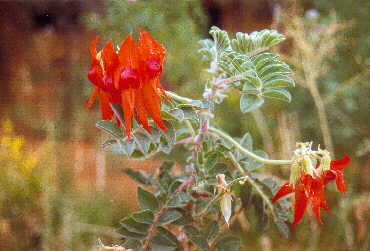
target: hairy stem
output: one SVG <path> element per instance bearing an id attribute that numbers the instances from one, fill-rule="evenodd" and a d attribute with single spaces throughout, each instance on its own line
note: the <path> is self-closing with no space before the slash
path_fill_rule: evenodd
<path id="1" fill-rule="evenodd" d="M 246 149 L 231 137 L 222 131 L 213 127 L 209 127 L 209 132 L 216 134 L 226 140 L 234 146 L 242 153 L 262 163 L 269 165 L 287 165 L 292 164 L 292 160 L 276 160 L 268 159 L 261 157 L 250 151 Z"/>
<path id="2" fill-rule="evenodd" d="M 253 179 L 248 176 L 246 171 L 240 166 L 232 152 L 229 152 L 228 154 L 231 160 L 234 165 L 244 177 L 246 182 L 248 182 L 253 188 L 260 196 L 267 205 L 272 215 L 274 216 L 275 214 L 273 206 L 270 200 L 266 195 L 260 188 Z"/>
<path id="3" fill-rule="evenodd" d="M 181 96 L 173 92 L 169 91 L 165 91 L 167 95 L 171 97 L 173 99 L 181 103 L 191 103 L 193 100 L 192 99 Z"/>

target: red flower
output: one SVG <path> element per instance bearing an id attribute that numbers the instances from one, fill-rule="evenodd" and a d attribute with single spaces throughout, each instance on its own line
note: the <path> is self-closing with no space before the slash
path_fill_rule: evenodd
<path id="1" fill-rule="evenodd" d="M 330 170 L 328 170 L 324 171 L 323 176 L 323 180 L 324 184 L 326 184 L 330 181 L 335 179 L 337 188 L 342 193 L 346 192 L 346 185 L 344 180 L 343 171 L 344 167 L 350 162 L 350 158 L 346 155 L 340 160 L 332 160 L 330 163 Z"/>
<path id="2" fill-rule="evenodd" d="M 294 185 L 288 182 L 283 185 L 274 196 L 272 201 L 275 202 L 286 195 L 295 192 L 294 219 L 292 223 L 293 226 L 297 224 L 302 218 L 309 202 L 311 202 L 312 210 L 320 223 L 322 223 L 320 209 L 328 210 L 328 207 L 326 203 L 324 193 L 325 185 L 330 181 L 335 179 L 336 181 L 337 189 L 342 192 L 346 192 L 346 187 L 343 176 L 343 170 L 350 160 L 348 156 L 346 156 L 341 160 L 334 160 L 330 162 L 330 170 L 324 170 L 321 174 L 314 173 L 313 175 L 307 174 L 303 174 Z M 319 164 L 316 169 L 319 170 Z"/>
<path id="3" fill-rule="evenodd" d="M 293 185 L 288 182 L 283 185 L 276 194 L 273 199 L 273 202 L 275 202 L 281 198 L 293 192 L 295 193 L 294 218 L 292 225 L 296 225 L 302 218 L 304 214 L 307 207 L 309 200 L 311 203 L 312 211 L 314 212 L 319 222 L 322 223 L 321 218 L 320 209 L 328 210 L 325 200 L 324 193 L 324 184 L 321 178 L 315 178 L 308 174 L 305 174 L 299 179 L 295 185 Z"/>
<path id="4" fill-rule="evenodd" d="M 140 29 L 140 38 L 139 43 L 136 43 L 131 34 L 124 40 L 120 46 L 119 50 L 115 50 L 111 41 L 107 42 L 103 47 L 102 51 L 98 53 L 96 49 L 96 45 L 98 41 L 98 37 L 93 40 L 90 47 L 90 53 L 92 57 L 92 63 L 87 77 L 94 86 L 93 92 L 86 106 L 90 108 L 97 97 L 99 97 L 102 116 L 103 120 L 110 120 L 113 116 L 113 111 L 111 107 L 113 103 L 121 105 L 124 115 L 125 132 L 130 140 L 132 128 L 132 118 L 134 117 L 147 131 L 151 131 L 149 126 L 148 117 L 150 116 L 159 127 L 164 130 L 167 129 L 161 117 L 160 108 L 162 100 L 159 94 L 163 94 L 168 99 L 159 81 L 162 70 L 166 51 L 163 45 L 159 43 L 146 31 Z"/>
<path id="5" fill-rule="evenodd" d="M 117 65 L 118 61 L 117 55 L 115 53 L 112 42 L 110 41 L 105 44 L 101 52 L 97 53 L 96 47 L 99 37 L 97 37 L 92 40 L 90 47 L 90 52 L 92 59 L 91 67 L 88 73 L 88 78 L 94 86 L 93 92 L 91 96 L 86 105 L 89 109 L 91 107 L 97 97 L 99 97 L 102 116 L 103 120 L 109 120 L 113 117 L 113 112 L 110 106 L 110 103 L 118 103 L 118 95 L 115 91 L 112 80 L 114 70 Z"/>

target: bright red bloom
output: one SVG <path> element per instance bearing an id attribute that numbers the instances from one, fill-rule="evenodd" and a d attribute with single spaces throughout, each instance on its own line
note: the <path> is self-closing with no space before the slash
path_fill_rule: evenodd
<path id="1" fill-rule="evenodd" d="M 343 171 L 345 166 L 350 162 L 350 158 L 346 155 L 340 160 L 332 160 L 330 164 L 330 170 L 328 170 L 324 171 L 323 176 L 323 180 L 324 184 L 326 184 L 330 181 L 335 179 L 337 188 L 342 193 L 346 192 L 346 185 L 344 179 Z"/>
<path id="2" fill-rule="evenodd" d="M 330 162 L 330 170 L 326 170 L 319 174 L 315 174 L 311 175 L 307 174 L 302 175 L 294 185 L 288 182 L 283 185 L 274 196 L 272 201 L 275 202 L 286 195 L 295 192 L 294 219 L 292 223 L 293 226 L 297 224 L 302 218 L 309 202 L 311 202 L 312 210 L 320 223 L 322 223 L 320 209 L 327 210 L 329 209 L 326 203 L 324 193 L 325 185 L 330 181 L 335 179 L 336 181 L 337 189 L 342 192 L 346 192 L 346 185 L 343 176 L 343 170 L 350 160 L 348 156 L 346 156 L 341 160 L 334 160 Z M 317 168 L 318 171 L 319 164 Z"/>
<path id="3" fill-rule="evenodd" d="M 118 96 L 114 89 L 113 82 L 113 76 L 114 70 L 118 63 L 118 58 L 114 50 L 112 42 L 110 41 L 105 44 L 101 52 L 97 53 L 96 47 L 99 37 L 97 37 L 92 40 L 90 47 L 90 53 L 93 60 L 92 61 L 90 69 L 88 73 L 88 78 L 93 85 L 94 85 L 94 89 L 92 94 L 86 105 L 89 109 L 91 107 L 97 97 L 99 97 L 102 116 L 103 120 L 108 120 L 112 119 L 113 112 L 110 106 L 111 103 L 118 103 Z"/>
<path id="4" fill-rule="evenodd" d="M 311 203 L 312 211 L 314 212 L 319 222 L 322 223 L 321 218 L 320 209 L 328 210 L 325 200 L 324 193 L 324 184 L 321 178 L 315 178 L 308 174 L 302 175 L 294 186 L 288 182 L 283 185 L 276 194 L 273 198 L 273 202 L 275 202 L 281 198 L 293 192 L 295 193 L 294 218 L 292 225 L 296 225 L 302 218 L 304 214 L 307 207 L 309 200 Z"/>
<path id="5" fill-rule="evenodd" d="M 140 38 L 139 43 L 136 43 L 131 34 L 124 40 L 120 46 L 119 50 L 115 50 L 111 41 L 107 42 L 103 47 L 102 51 L 98 53 L 96 49 L 98 38 L 93 39 L 90 48 L 90 53 L 92 57 L 92 63 L 87 77 L 94 86 L 93 92 L 86 106 L 90 107 L 98 96 L 99 98 L 103 120 L 110 120 L 113 116 L 113 111 L 111 107 L 112 103 L 121 104 L 124 116 L 125 132 L 131 139 L 132 123 L 133 116 L 147 131 L 151 131 L 149 126 L 148 117 L 150 116 L 159 127 L 164 130 L 167 129 L 161 117 L 160 108 L 162 100 L 159 94 L 163 94 L 168 99 L 159 81 L 162 71 L 166 51 L 163 45 L 154 40 L 148 32 L 140 29 Z"/>

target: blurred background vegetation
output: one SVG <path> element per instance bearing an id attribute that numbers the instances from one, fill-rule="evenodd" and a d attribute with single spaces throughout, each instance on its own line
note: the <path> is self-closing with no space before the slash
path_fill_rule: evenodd
<path id="1" fill-rule="evenodd" d="M 197 41 L 208 36 L 208 30 L 211 25 L 216 25 L 233 33 L 237 31 L 249 32 L 272 27 L 289 36 L 278 51 L 295 68 L 297 85 L 293 92 L 293 101 L 289 104 L 270 101 L 260 110 L 241 116 L 238 97 L 232 94 L 217 110 L 216 123 L 234 136 L 240 136 L 247 131 L 251 132 L 257 144 L 274 158 L 288 158 L 297 141 L 312 140 L 334 150 L 336 159 L 347 153 L 353 160 L 345 172 L 349 190 L 344 197 L 328 192 L 331 210 L 324 214 L 324 225 L 319 225 L 308 216 L 294 231 L 290 239 L 284 239 L 276 231 L 251 229 L 250 218 L 245 218 L 232 226 L 230 231 L 240 231 L 245 238 L 245 250 L 368 250 L 370 243 L 370 161 L 369 82 L 370 50 L 369 1 L 325 0 L 257 0 L 253 1 L 233 0 L 88 0 L 48 0 L 0 1 L 0 171 L 0 250 L 95 250 L 98 237 L 106 244 L 119 243 L 119 238 L 114 230 L 120 220 L 136 207 L 135 185 L 120 169 L 127 167 L 145 170 L 156 170 L 166 156 L 161 156 L 145 161 L 136 161 L 114 156 L 99 149 L 104 136 L 93 126 L 99 118 L 98 109 L 85 110 L 84 105 L 92 88 L 85 77 L 89 65 L 88 44 L 93 36 L 100 33 L 104 40 L 111 38 L 118 43 L 130 32 L 136 33 L 136 26 L 148 29 L 168 50 L 163 82 L 166 88 L 193 97 L 200 98 L 206 74 L 202 69 Z M 262 172 L 287 180 L 288 172 L 287 168 L 266 169 Z M 174 160 L 181 159 L 181 153 L 176 153 Z"/>

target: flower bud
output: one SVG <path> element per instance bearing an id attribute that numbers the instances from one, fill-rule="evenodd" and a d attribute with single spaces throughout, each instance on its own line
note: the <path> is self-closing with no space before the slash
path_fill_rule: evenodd
<path id="1" fill-rule="evenodd" d="M 303 158 L 303 163 L 302 161 L 303 167 L 303 172 L 306 174 L 308 174 L 312 176 L 313 174 L 314 169 L 311 158 L 307 155 L 306 154 Z"/>
<path id="2" fill-rule="evenodd" d="M 322 173 L 328 170 L 330 170 L 331 157 L 330 156 L 329 152 L 325 150 L 324 150 L 321 152 L 322 156 L 320 160 L 320 163 L 319 172 Z"/>

